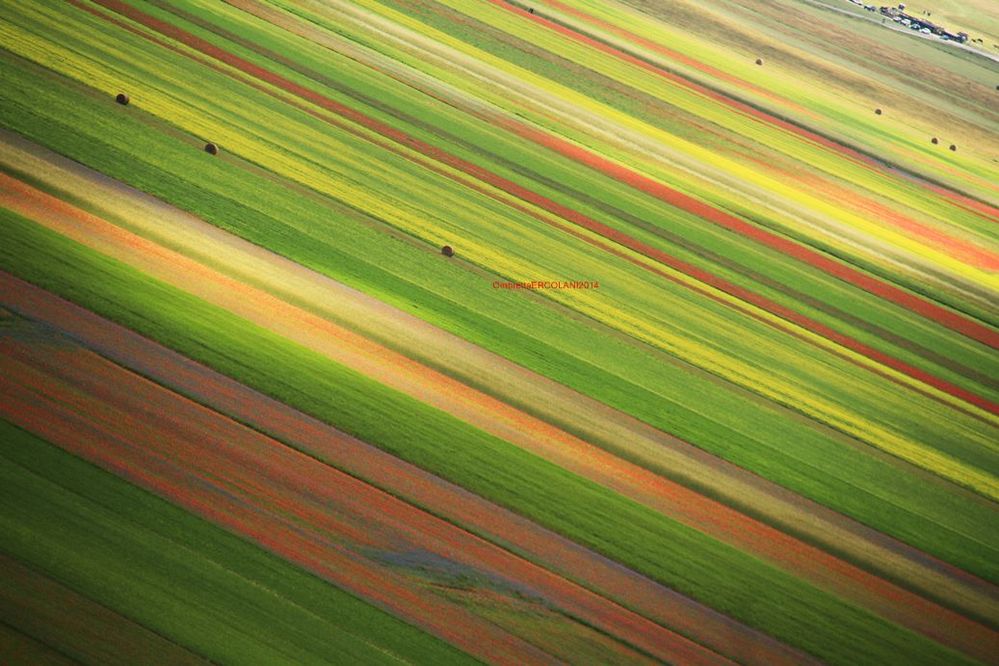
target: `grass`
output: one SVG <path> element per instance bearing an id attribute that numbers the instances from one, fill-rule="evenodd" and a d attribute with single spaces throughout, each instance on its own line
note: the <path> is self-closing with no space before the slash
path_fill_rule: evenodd
<path id="1" fill-rule="evenodd" d="M 659 581 L 835 664 L 879 664 L 899 657 L 913 664 L 941 662 L 962 663 L 960 657 L 941 646 L 848 604 L 746 554 L 666 518 L 354 372 L 8 212 L 2 214 L 6 242 L 0 252 L 0 267 L 111 319 L 398 456 L 518 512 Z M 38 536 L 64 533 L 57 516 L 70 509 L 63 492 L 51 489 L 61 509 L 43 520 L 24 511 L 49 504 L 32 497 L 30 487 L 49 488 L 8 469 L 2 484 L 16 518 L 3 542 L 31 550 L 12 553 L 50 567 L 60 550 Z M 95 511 L 69 521 L 83 532 L 93 521 L 114 523 L 106 511 Z M 36 470 L 63 470 L 16 446 Z M 148 610 L 167 617 L 185 605 L 163 602 Z M 125 597 L 139 599 L 141 590 L 105 584 Z M 98 585 L 107 570 L 96 566 L 85 572 Z M 142 561 L 142 554 L 115 547 L 127 560 Z M 101 559 L 81 546 L 75 553 L 85 561 Z M 165 529 L 181 529 L 181 520 L 161 522 Z M 250 645 L 240 636 L 232 649 Z M 243 606 L 252 614 L 255 604 Z"/>
<path id="2" fill-rule="evenodd" d="M 26 663 L 35 666 L 59 666 L 76 664 L 77 662 L 11 626 L 5 623 L 0 623 L 0 659 L 5 663 Z"/>

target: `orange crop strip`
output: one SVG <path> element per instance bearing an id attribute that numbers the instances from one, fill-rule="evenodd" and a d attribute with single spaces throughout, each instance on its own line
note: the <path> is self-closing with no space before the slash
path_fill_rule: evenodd
<path id="1" fill-rule="evenodd" d="M 822 197 L 839 202 L 868 219 L 872 219 L 900 230 L 904 235 L 919 239 L 923 245 L 944 253 L 966 264 L 985 271 L 994 272 L 999 271 L 999 254 L 975 243 L 955 236 L 944 231 L 916 220 L 909 216 L 897 211 L 870 197 L 814 175 L 800 174 L 787 174 L 784 178 L 793 178 L 811 192 L 820 193 Z"/>
<path id="2" fill-rule="evenodd" d="M 950 199 L 957 205 L 965 210 L 976 213 L 986 218 L 991 222 L 995 224 L 999 224 L 999 209 L 987 203 L 976 200 L 963 195 L 941 186 L 931 183 L 924 185 L 933 191 Z"/>

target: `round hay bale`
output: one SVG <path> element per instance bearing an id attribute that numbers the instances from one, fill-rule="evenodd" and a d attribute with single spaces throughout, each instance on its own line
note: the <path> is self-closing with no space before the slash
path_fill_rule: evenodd
<path id="1" fill-rule="evenodd" d="M 761 58 L 757 58 L 755 62 L 756 65 L 761 66 L 763 65 L 763 61 Z"/>
<path id="2" fill-rule="evenodd" d="M 115 98 L 116 102 L 121 105 L 129 105 L 130 99 L 128 95 L 124 93 L 118 93 Z"/>
<path id="3" fill-rule="evenodd" d="M 204 151 L 212 155 L 217 155 L 219 151 L 218 145 L 210 142 L 205 144 Z"/>
<path id="4" fill-rule="evenodd" d="M 934 137 L 931 139 L 931 143 L 935 145 L 939 143 L 938 138 Z"/>
<path id="5" fill-rule="evenodd" d="M 451 257 L 454 255 L 454 251 L 452 247 L 448 245 L 444 245 L 441 249 L 441 254 L 447 257 Z"/>
<path id="6" fill-rule="evenodd" d="M 883 113 L 881 108 L 877 108 L 876 110 L 875 108 L 875 114 L 878 115 L 882 115 L 882 113 Z"/>
<path id="7" fill-rule="evenodd" d="M 953 144 L 952 143 L 949 147 L 949 148 L 951 151 L 955 151 L 957 150 L 957 146 Z"/>

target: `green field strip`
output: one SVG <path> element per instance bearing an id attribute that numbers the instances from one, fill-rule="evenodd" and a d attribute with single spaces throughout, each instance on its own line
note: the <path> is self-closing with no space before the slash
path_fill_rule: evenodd
<path id="1" fill-rule="evenodd" d="M 83 663 L 118 664 L 127 665 L 141 662 L 151 664 L 208 664 L 207 660 L 167 640 L 129 619 L 111 611 L 22 563 L 0 554 L 0 622 L 66 656 Z M 3 663 L 15 663 L 20 660 L 9 659 Z M 9 437 L 8 428 L 1 427 Z"/>
<path id="2" fill-rule="evenodd" d="M 344 659 L 366 663 L 476 663 L 451 647 L 226 532 L 1 420 L 0 527 L 5 552 L 80 593 L 157 631 L 161 635 L 218 662 L 293 664 L 328 663 Z"/>
<path id="3" fill-rule="evenodd" d="M 942 659 L 961 664 L 960 655 L 849 605 L 751 557 L 596 486 L 450 417 L 165 285 L 17 217 L 5 214 L 5 231 L 10 243 L 1 251 L 4 268 L 132 328 L 272 396 L 530 518 L 659 581 L 833 663 L 880 663 L 900 655 L 912 663 L 930 663 Z M 841 640 L 843 630 L 853 637 L 847 645 Z"/>
<path id="4" fill-rule="evenodd" d="M 870 463 L 852 463 L 838 469 L 830 460 L 857 456 L 805 429 L 736 399 L 734 403 L 714 388 L 694 386 L 689 372 L 676 374 L 679 390 L 635 391 L 635 383 L 663 388 L 663 371 L 652 371 L 644 355 L 612 363 L 613 376 L 590 366 L 608 366 L 604 346 L 552 314 L 530 315 L 523 300 L 503 294 L 490 301 L 491 315 L 475 315 L 462 304 L 472 302 L 455 269 L 431 264 L 394 246 L 386 262 L 385 248 L 361 250 L 361 256 L 377 257 L 382 266 L 391 265 L 403 285 L 380 268 L 353 259 L 329 239 L 318 247 L 315 236 L 329 211 L 307 208 L 305 201 L 288 202 L 281 192 L 267 193 L 220 161 L 206 163 L 204 156 L 153 137 L 125 118 L 115 118 L 110 125 L 99 104 L 91 102 L 92 113 L 83 126 L 101 129 L 85 139 L 75 130 L 59 130 L 61 123 L 52 118 L 38 123 L 28 109 L 5 120 L 69 154 L 177 203 L 241 234 L 388 300 L 540 371 L 596 395 L 618 407 L 832 506 L 876 527 L 988 577 L 994 576 L 990 556 L 975 557 L 978 547 L 958 548 L 934 529 L 913 528 L 913 515 L 961 505 L 957 498 L 925 503 L 897 486 L 896 473 L 886 471 L 861 479 L 851 473 L 848 490 L 833 490 L 846 469 L 870 468 Z M 529 320 L 587 359 L 583 367 L 562 366 L 566 351 L 514 332 L 510 325 L 521 327 Z M 288 227 L 232 201 L 223 192 L 252 192 L 244 199 L 286 220 L 307 222 L 311 236 L 292 243 Z M 130 146 L 141 147 L 144 155 L 157 155 L 177 173 L 212 174 L 194 184 L 124 157 Z M 859 484 L 868 492 L 902 506 L 924 505 L 893 520 L 855 491 Z M 968 534 L 974 533 L 975 522 L 966 516 L 950 515 L 939 522 L 953 528 L 964 523 Z M 796 456 L 828 472 L 812 476 L 798 463 L 790 464 Z M 443 301 L 426 287 L 435 274 L 439 275 Z M 59 97 L 49 96 L 37 108 L 61 108 Z M 117 134 L 118 149 L 102 143 Z M 215 194 L 201 190 L 216 183 L 220 186 Z M 506 322 L 501 323 L 494 312 L 507 311 Z M 746 433 L 745 422 L 753 423 L 753 433 Z M 353 231 L 350 238 L 360 240 L 361 231 Z M 631 383 L 619 379 L 634 372 Z M 616 349 L 621 346 L 612 340 L 605 343 Z M 709 413 L 703 405 L 719 405 Z M 254 231 L 254 220 L 265 223 Z M 74 106 L 78 114 L 88 106 Z M 414 299 L 424 305 L 414 309 Z"/>

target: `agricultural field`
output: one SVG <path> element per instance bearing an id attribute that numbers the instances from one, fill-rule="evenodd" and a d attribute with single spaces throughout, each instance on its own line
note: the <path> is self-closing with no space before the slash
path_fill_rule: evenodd
<path id="1" fill-rule="evenodd" d="M 834 664 L 999 664 L 999 64 L 983 56 L 895 32 L 834 9 L 832 0 L 73 0 L 55 2 L 0 3 L 0 663 L 9 664 Z M 990 2 L 946 2 L 937 11 L 968 29 L 994 35 L 999 12 Z"/>

